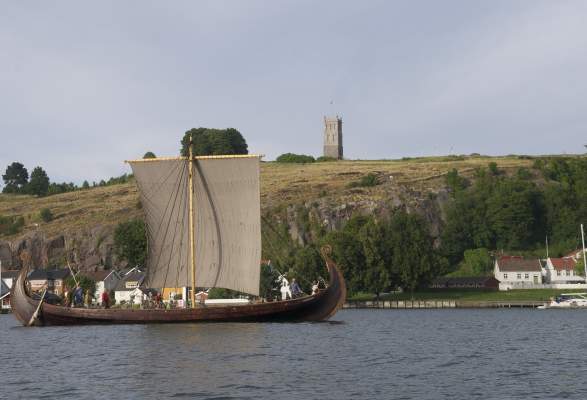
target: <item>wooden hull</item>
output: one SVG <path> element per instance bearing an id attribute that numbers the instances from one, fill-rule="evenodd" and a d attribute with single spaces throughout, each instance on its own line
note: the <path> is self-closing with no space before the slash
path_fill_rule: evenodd
<path id="1" fill-rule="evenodd" d="M 240 305 L 216 306 L 202 306 L 191 309 L 142 309 L 138 310 L 128 309 L 98 309 L 72 308 L 42 303 L 39 308 L 39 301 L 31 298 L 28 294 L 25 281 L 27 270 L 23 269 L 13 286 L 12 293 L 12 307 L 14 316 L 25 325 L 71 325 L 94 324 L 132 324 L 165 323 L 216 322 L 274 322 L 324 321 L 331 317 L 341 308 L 346 296 L 346 286 L 340 270 L 329 258 L 325 256 L 330 278 L 328 287 L 315 295 L 291 300 L 274 302 Z"/>

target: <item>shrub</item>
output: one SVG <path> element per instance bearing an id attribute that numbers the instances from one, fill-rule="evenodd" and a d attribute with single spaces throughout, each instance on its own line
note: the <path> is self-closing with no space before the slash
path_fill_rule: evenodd
<path id="1" fill-rule="evenodd" d="M 326 162 L 339 161 L 336 158 L 325 156 L 321 156 L 316 159 L 317 162 Z"/>
<path id="2" fill-rule="evenodd" d="M 276 161 L 280 163 L 312 163 L 316 161 L 313 156 L 307 155 L 298 154 L 290 153 L 286 153 L 281 155 L 276 158 Z"/>
<path id="3" fill-rule="evenodd" d="M 369 173 L 361 178 L 359 181 L 355 181 L 348 184 L 347 187 L 351 188 L 358 187 L 372 187 L 377 185 L 380 183 L 376 174 L 372 173 Z"/>
<path id="4" fill-rule="evenodd" d="M 43 221 L 47 223 L 53 220 L 53 215 L 50 209 L 48 208 L 43 208 L 40 212 L 40 216 Z"/>

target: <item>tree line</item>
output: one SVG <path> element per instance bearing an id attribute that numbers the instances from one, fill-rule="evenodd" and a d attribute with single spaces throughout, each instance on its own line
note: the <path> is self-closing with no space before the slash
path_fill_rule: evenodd
<path id="1" fill-rule="evenodd" d="M 86 180 L 79 186 L 73 183 L 59 183 L 51 182 L 49 177 L 44 169 L 38 166 L 34 168 L 29 177 L 28 171 L 22 163 L 18 162 L 14 162 L 7 166 L 5 172 L 2 176 L 4 183 L 3 193 L 8 194 L 23 194 L 34 195 L 40 197 L 47 196 L 95 187 L 107 186 L 129 182 L 132 178 L 132 174 L 126 174 L 116 177 L 112 177 L 107 180 L 102 180 L 91 184 Z"/>

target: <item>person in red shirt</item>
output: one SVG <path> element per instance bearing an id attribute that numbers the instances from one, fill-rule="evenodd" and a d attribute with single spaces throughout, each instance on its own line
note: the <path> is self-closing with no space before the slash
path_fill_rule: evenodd
<path id="1" fill-rule="evenodd" d="M 109 296 L 107 292 L 108 291 L 103 291 L 102 295 L 101 296 L 102 304 L 104 307 L 105 308 L 109 308 L 110 304 L 109 305 L 110 300 Z"/>

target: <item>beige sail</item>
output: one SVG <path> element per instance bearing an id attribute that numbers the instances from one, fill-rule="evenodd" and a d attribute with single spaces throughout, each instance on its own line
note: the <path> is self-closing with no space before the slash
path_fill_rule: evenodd
<path id="1" fill-rule="evenodd" d="M 193 180 L 196 287 L 221 287 L 258 295 L 261 251 L 260 215 L 259 156 L 236 156 L 232 157 L 199 157 L 194 160 L 194 176 Z M 148 229 L 149 247 L 146 284 L 154 288 L 191 286 L 189 254 L 188 207 L 188 163 L 185 158 L 130 161 L 140 192 Z"/>

